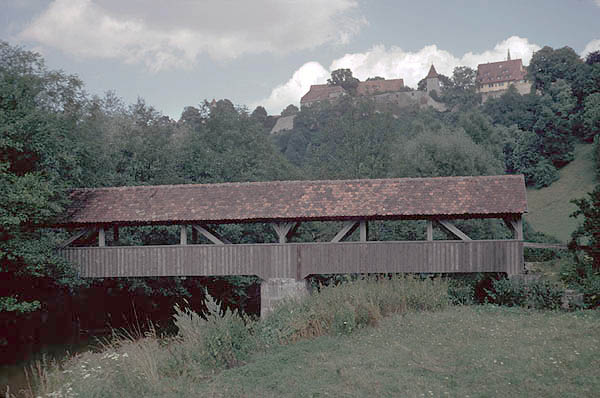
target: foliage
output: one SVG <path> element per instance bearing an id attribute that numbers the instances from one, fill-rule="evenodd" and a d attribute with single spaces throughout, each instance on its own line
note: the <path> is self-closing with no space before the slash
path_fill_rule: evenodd
<path id="1" fill-rule="evenodd" d="M 327 80 L 327 84 L 331 86 L 339 86 L 346 90 L 350 95 L 354 96 L 357 94 L 357 90 L 359 82 L 359 79 L 353 77 L 351 69 L 342 69 L 344 68 L 332 71 L 331 76 L 332 77 Z"/>
<path id="2" fill-rule="evenodd" d="M 569 261 L 563 262 L 560 272 L 561 280 L 569 287 L 576 290 L 584 295 L 584 305 L 588 308 L 596 308 L 600 307 L 600 272 L 592 266 L 592 262 L 584 259 L 579 259 L 576 257 Z"/>
<path id="3" fill-rule="evenodd" d="M 569 246 L 572 251 L 583 250 L 591 259 L 593 267 L 596 271 L 600 271 L 600 185 L 597 185 L 593 191 L 588 193 L 588 198 L 583 198 L 570 201 L 576 205 L 578 209 L 570 215 L 576 217 L 583 216 L 583 221 L 573 233 Z"/>
<path id="4" fill-rule="evenodd" d="M 511 279 L 505 278 L 492 280 L 492 288 L 487 291 L 491 303 L 510 307 L 515 306 L 538 309 L 559 309 L 561 305 L 563 293 L 562 289 L 551 282 L 544 280 L 537 280 L 525 282 L 520 278 L 515 278 Z"/>
<path id="5" fill-rule="evenodd" d="M 411 276 L 372 276 L 352 281 L 321 287 L 318 292 L 298 303 L 291 301 L 280 305 L 265 319 L 260 321 L 258 332 L 261 339 L 267 345 L 291 343 L 303 339 L 329 334 L 347 334 L 361 328 L 378 324 L 382 318 L 393 314 L 411 311 L 430 311 L 443 309 L 448 305 L 447 283 L 439 278 L 422 280 Z"/>
<path id="6" fill-rule="evenodd" d="M 186 308 L 182 310 L 179 306 L 175 306 L 175 324 L 178 329 L 178 335 L 184 343 L 185 349 L 179 350 L 179 360 L 183 363 L 190 361 L 196 361 L 207 364 L 211 367 L 235 367 L 248 358 L 249 354 L 256 348 L 256 343 L 251 334 L 252 322 L 247 318 L 234 310 L 222 309 L 210 295 L 206 301 L 207 310 L 203 317 Z"/>
<path id="7" fill-rule="evenodd" d="M 477 72 L 471 68 L 464 66 L 459 66 L 454 69 L 451 79 L 442 83 L 442 79 L 440 75 L 440 82 L 442 86 L 439 100 L 447 105 L 449 109 L 471 109 L 481 103 L 481 95 L 476 92 L 476 80 Z"/>
<path id="8" fill-rule="evenodd" d="M 568 82 L 572 82 L 575 78 L 578 66 L 583 63 L 576 52 L 570 47 L 565 47 L 555 50 L 550 47 L 546 46 L 534 53 L 528 67 L 529 77 L 535 88 L 544 92 L 548 90 L 557 81 L 562 79 Z"/>
<path id="9" fill-rule="evenodd" d="M 475 144 L 471 138 L 462 130 L 448 130 L 444 129 L 440 131 L 428 131 L 422 133 L 402 144 L 397 150 L 395 170 L 393 175 L 405 177 L 463 176 L 468 175 L 491 175 L 501 173 L 502 163 L 491 153 L 484 148 Z"/>
<path id="10" fill-rule="evenodd" d="M 75 121 L 81 106 L 81 83 L 76 77 L 53 71 L 48 71 L 39 55 L 0 42 L 0 187 L 0 271 L 1 311 L 31 312 L 32 304 L 38 301 L 43 305 L 41 296 L 46 289 L 68 289 L 78 283 L 67 265 L 53 254 L 52 249 L 56 238 L 53 233 L 39 229 L 40 225 L 49 222 L 61 213 L 66 202 L 65 190 L 81 177 L 78 156 L 80 148 L 75 139 L 76 125 Z"/>

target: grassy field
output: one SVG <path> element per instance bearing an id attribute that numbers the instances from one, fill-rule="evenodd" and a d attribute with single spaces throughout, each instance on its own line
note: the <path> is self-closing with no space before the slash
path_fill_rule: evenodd
<path id="1" fill-rule="evenodd" d="M 308 397 L 478 397 L 532 396 L 539 397 L 595 397 L 600 389 L 600 311 L 584 311 L 573 313 L 529 310 L 488 306 L 452 306 L 440 311 L 408 312 L 387 317 L 376 326 L 359 329 L 349 335 L 328 335 L 284 345 L 277 344 L 255 353 L 232 369 L 211 369 L 189 361 L 167 364 L 178 355 L 174 347 L 153 337 L 107 346 L 103 352 L 83 354 L 55 371 L 46 373 L 42 391 L 27 396 L 94 397 L 120 396 L 125 397 Z"/>
<path id="2" fill-rule="evenodd" d="M 221 397 L 362 397 L 372 396 L 395 397 L 497 397 L 524 396 L 547 397 L 593 397 L 600 391 L 600 317 L 598 312 L 585 314 L 534 312 L 518 309 L 471 307 L 453 307 L 441 312 L 427 313 L 413 313 L 387 318 L 378 328 L 364 329 L 349 337 L 324 337 L 278 348 L 254 358 L 251 364 L 222 372 L 204 383 L 193 386 L 181 386 L 181 394 Z"/>
<path id="3" fill-rule="evenodd" d="M 578 221 L 568 216 L 577 208 L 569 200 L 585 197 L 586 193 L 592 191 L 596 183 L 594 172 L 593 145 L 589 144 L 578 144 L 575 151 L 575 160 L 559 171 L 560 179 L 548 187 L 540 189 L 527 189 L 527 196 L 529 213 L 524 217 L 535 229 L 553 236 L 566 243 L 570 238 L 571 232 L 576 228 Z"/>

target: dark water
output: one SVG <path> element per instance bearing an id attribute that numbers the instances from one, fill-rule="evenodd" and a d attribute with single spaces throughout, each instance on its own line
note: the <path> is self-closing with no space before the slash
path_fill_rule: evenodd
<path id="1" fill-rule="evenodd" d="M 86 336 L 77 341 L 59 344 L 53 344 L 44 346 L 38 351 L 27 356 L 27 358 L 11 364 L 0 365 L 0 397 L 4 397 L 8 388 L 11 395 L 18 397 L 25 396 L 24 391 L 35 391 L 35 381 L 31 376 L 36 366 L 41 365 L 64 361 L 76 354 L 92 350 L 98 350 L 100 346 L 100 342 L 105 340 L 110 335 Z"/>

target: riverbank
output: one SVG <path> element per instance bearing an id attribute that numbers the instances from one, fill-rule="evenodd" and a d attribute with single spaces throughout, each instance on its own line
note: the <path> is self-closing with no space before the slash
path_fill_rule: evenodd
<path id="1" fill-rule="evenodd" d="M 488 306 L 448 306 L 447 281 L 395 278 L 391 280 L 364 280 L 325 289 L 300 303 L 287 303 L 263 321 L 250 321 L 228 311 L 221 317 L 215 302 L 206 302 L 212 313 L 206 321 L 186 309 L 178 309 L 175 321 L 180 331 L 176 338 L 159 340 L 151 331 L 143 336 L 122 335 L 105 346 L 101 353 L 82 353 L 59 368 L 41 372 L 39 396 L 52 393 L 63 396 L 93 397 L 100 396 L 213 396 L 217 397 L 270 396 L 504 396 L 508 394 L 544 396 L 589 396 L 600 388 L 600 311 L 557 312 Z"/>

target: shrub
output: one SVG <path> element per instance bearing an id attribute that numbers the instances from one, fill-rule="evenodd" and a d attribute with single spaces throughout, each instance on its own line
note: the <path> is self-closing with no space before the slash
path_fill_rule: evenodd
<path id="1" fill-rule="evenodd" d="M 569 287 L 579 292 L 584 294 L 584 304 L 586 308 L 596 308 L 600 307 L 600 272 L 595 271 L 590 261 L 584 259 L 579 261 L 575 260 L 563 263 L 560 273 L 561 280 Z"/>
<path id="2" fill-rule="evenodd" d="M 216 367 L 232 367 L 244 361 L 256 346 L 255 341 L 251 333 L 253 322 L 245 316 L 229 309 L 222 309 L 211 296 L 207 295 L 206 305 L 207 311 L 204 318 L 189 309 L 182 309 L 176 304 L 175 309 L 175 324 L 178 329 L 178 336 L 182 340 L 184 349 L 181 353 L 185 358 L 203 362 Z"/>
<path id="3" fill-rule="evenodd" d="M 440 278 L 422 280 L 412 276 L 369 276 L 357 280 L 320 287 L 320 290 L 301 302 L 285 302 L 276 308 L 272 314 L 258 324 L 260 338 L 264 345 L 291 343 L 300 339 L 329 334 L 347 334 L 359 328 L 377 324 L 381 318 L 394 313 L 402 313 L 409 311 L 438 310 L 448 306 L 448 283 Z"/>
<path id="4" fill-rule="evenodd" d="M 563 290 L 556 285 L 546 280 L 524 281 L 521 279 L 510 279 L 504 278 L 492 281 L 492 289 L 487 291 L 490 297 L 490 301 L 495 304 L 507 306 L 517 306 L 538 309 L 559 309 L 561 305 Z"/>

